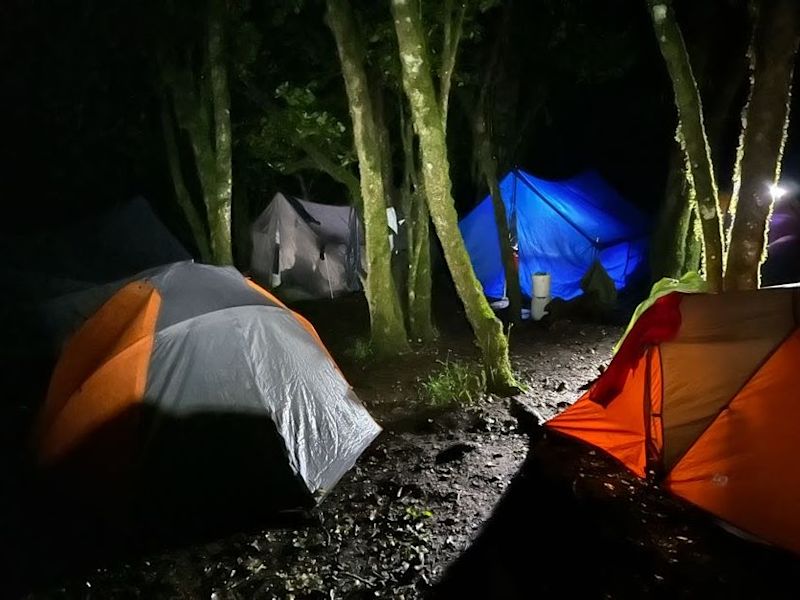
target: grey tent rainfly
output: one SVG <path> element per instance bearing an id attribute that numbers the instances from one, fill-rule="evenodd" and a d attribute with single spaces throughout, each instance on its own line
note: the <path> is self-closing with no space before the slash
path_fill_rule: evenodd
<path id="1" fill-rule="evenodd" d="M 333 487 L 380 432 L 308 322 L 234 269 L 181 262 L 147 271 L 120 288 L 69 340 L 56 367 L 34 437 L 38 458 L 45 471 L 67 477 L 71 489 L 84 489 L 105 508 L 118 506 L 119 498 L 134 498 L 154 514 L 178 513 L 198 505 L 214 507 L 248 503 L 263 510 L 283 510 L 312 505 Z"/>
<path id="2" fill-rule="evenodd" d="M 278 193 L 252 225 L 252 245 L 251 268 L 254 278 L 263 285 L 274 290 L 286 299 L 332 298 L 347 293 L 362 290 L 361 278 L 364 274 L 363 251 L 364 238 L 360 222 L 353 207 L 327 205 L 295 198 Z"/>

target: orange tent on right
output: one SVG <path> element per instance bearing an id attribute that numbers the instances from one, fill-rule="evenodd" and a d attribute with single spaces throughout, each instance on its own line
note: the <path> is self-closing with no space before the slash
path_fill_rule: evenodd
<path id="1" fill-rule="evenodd" d="M 741 529 L 775 545 L 800 553 L 800 372 L 800 288 L 788 287 L 719 294 L 671 294 L 661 298 L 639 318 L 604 374 L 575 404 L 549 421 L 546 426 L 599 447 L 640 476 L 655 476 L 668 490 Z"/>

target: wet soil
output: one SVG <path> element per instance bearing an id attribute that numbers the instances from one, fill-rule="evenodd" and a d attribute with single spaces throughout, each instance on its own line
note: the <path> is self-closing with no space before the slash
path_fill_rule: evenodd
<path id="1" fill-rule="evenodd" d="M 441 340 L 436 346 L 387 363 L 353 360 L 352 349 L 365 328 L 365 306 L 356 300 L 346 300 L 334 306 L 299 306 L 315 325 L 366 406 L 385 431 L 317 509 L 278 524 L 252 523 L 229 532 L 200 535 L 190 542 L 90 558 L 66 568 L 54 562 L 20 566 L 15 589 L 27 598 L 279 598 L 482 598 L 797 597 L 800 581 L 800 561 L 784 552 L 735 538 L 704 514 L 636 478 L 600 452 L 559 436 L 545 433 L 539 423 L 571 404 L 602 371 L 622 330 L 619 324 L 600 324 L 575 318 L 525 324 L 512 330 L 512 363 L 526 391 L 514 400 L 486 396 L 468 409 L 430 410 L 422 405 L 418 381 L 445 359 L 476 359 L 477 353 L 458 315 L 444 315 Z"/>

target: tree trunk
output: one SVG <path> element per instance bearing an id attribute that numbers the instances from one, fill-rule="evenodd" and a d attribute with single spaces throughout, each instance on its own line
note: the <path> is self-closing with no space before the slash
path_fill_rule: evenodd
<path id="1" fill-rule="evenodd" d="M 737 8 L 729 8 L 726 14 L 734 19 L 734 30 L 708 31 L 716 24 L 701 17 L 703 7 L 692 5 L 701 15 L 690 14 L 698 19 L 694 30 L 687 30 L 686 41 L 700 95 L 704 102 L 704 122 L 713 165 L 717 179 L 722 189 L 728 189 L 731 173 L 724 142 L 727 131 L 734 125 L 731 118 L 735 100 L 745 81 L 747 38 L 743 11 Z M 651 261 L 654 281 L 664 277 L 679 278 L 687 272 L 700 270 L 698 252 L 702 253 L 695 232 L 696 212 L 693 207 L 682 144 L 676 143 L 670 154 L 669 169 L 664 202 L 659 215 L 657 229 L 654 236 Z M 724 226 L 727 207 L 719 196 L 719 217 Z"/>
<path id="2" fill-rule="evenodd" d="M 766 255 L 767 227 L 773 204 L 769 186 L 778 182 L 789 117 L 792 79 L 800 31 L 800 6 L 796 0 L 765 0 L 758 3 L 752 48 L 750 52 L 752 83 L 749 100 L 744 112 L 744 123 L 731 208 L 733 220 L 725 280 L 726 289 L 734 290 L 755 289 L 760 285 L 760 266 Z"/>
<path id="3" fill-rule="evenodd" d="M 213 136 L 215 166 L 214 188 L 207 201 L 208 217 L 212 255 L 215 264 L 226 265 L 233 264 L 231 233 L 232 164 L 230 106 L 226 66 L 224 54 L 224 12 L 223 0 L 210 0 L 208 27 L 208 68 L 211 92 L 211 105 L 214 125 Z"/>
<path id="4" fill-rule="evenodd" d="M 359 162 L 361 196 L 364 206 L 364 216 L 367 262 L 367 278 L 365 290 L 370 312 L 371 324 L 371 337 L 374 350 L 380 355 L 394 355 L 409 350 L 403 317 L 391 269 L 391 255 L 389 245 L 385 195 L 378 134 L 375 122 L 359 37 L 349 3 L 345 0 L 327 0 L 326 21 L 335 38 L 342 68 L 353 126 L 354 141 Z"/>
<path id="5" fill-rule="evenodd" d="M 175 135 L 175 126 L 171 114 L 171 110 L 168 100 L 164 97 L 161 108 L 161 118 L 167 159 L 176 199 L 187 220 L 202 262 L 210 262 L 211 256 L 208 240 L 208 235 L 199 213 L 193 203 L 184 179 L 180 161 L 180 156 Z"/>
<path id="6" fill-rule="evenodd" d="M 480 102 L 473 117 L 474 142 L 476 146 L 479 169 L 489 188 L 494 211 L 495 222 L 498 233 L 498 239 L 506 283 L 506 291 L 509 302 L 510 321 L 514 324 L 518 324 L 521 319 L 521 293 L 518 269 L 515 262 L 512 246 L 512 237 L 509 225 L 509 217 L 506 213 L 505 206 L 500 190 L 497 174 L 498 166 L 492 151 L 492 145 L 484 111 L 484 102 Z"/>
<path id="7" fill-rule="evenodd" d="M 678 116 L 681 140 L 686 159 L 692 193 L 697 203 L 703 234 L 705 276 L 711 290 L 719 292 L 722 288 L 723 258 L 722 237 L 718 206 L 718 196 L 711 156 L 704 125 L 701 101 L 681 32 L 676 22 L 671 0 L 647 0 L 656 36 L 672 82 Z"/>
<path id="8" fill-rule="evenodd" d="M 455 68 L 456 60 L 463 30 L 463 24 L 466 12 L 466 1 L 461 1 L 454 12 L 452 4 L 454 0 L 445 0 L 445 14 L 443 26 L 443 37 L 441 66 L 439 72 L 439 92 L 440 108 L 445 131 L 447 130 L 450 93 L 452 78 Z"/>
<path id="9" fill-rule="evenodd" d="M 249 269 L 252 251 L 250 203 L 246 187 L 239 180 L 236 187 L 237 191 L 236 195 L 232 199 L 232 233 L 235 263 L 242 271 Z"/>
<path id="10" fill-rule="evenodd" d="M 161 55 L 160 68 L 163 82 L 172 100 L 177 125 L 186 133 L 193 152 L 198 177 L 202 190 L 207 219 L 209 236 L 209 255 L 212 262 L 223 265 L 233 264 L 231 241 L 231 203 L 232 185 L 230 107 L 224 51 L 224 7 L 221 0 L 209 0 L 207 18 L 207 48 L 203 55 L 203 73 L 198 86 L 193 69 L 191 54 L 182 64 L 172 56 L 170 60 Z"/>
<path id="11" fill-rule="evenodd" d="M 696 206 L 689 206 L 687 212 L 687 227 L 684 242 L 684 263 L 680 275 L 693 271 L 697 272 L 701 269 L 702 255 L 702 230 L 700 224 Z"/>
<path id="12" fill-rule="evenodd" d="M 432 281 L 430 247 L 429 213 L 424 196 L 421 191 L 414 194 L 411 201 L 414 226 L 413 239 L 409 245 L 408 311 L 409 327 L 412 337 L 421 342 L 431 342 L 437 337 L 433 322 L 431 309 L 432 305 Z"/>
<path id="13" fill-rule="evenodd" d="M 419 342 L 432 342 L 436 337 L 432 314 L 432 276 L 431 269 L 429 215 L 418 174 L 416 154 L 414 147 L 413 126 L 405 115 L 405 109 L 400 109 L 400 132 L 404 158 L 404 168 L 401 198 L 401 208 L 406 216 L 405 226 L 408 258 L 406 285 L 408 325 L 411 336 Z"/>
<path id="14" fill-rule="evenodd" d="M 659 212 L 656 230 L 653 237 L 651 264 L 653 279 L 657 281 L 663 277 L 678 278 L 682 275 L 686 256 L 686 244 L 691 212 L 691 199 L 688 193 L 687 177 L 684 169 L 685 161 L 681 147 L 677 146 L 671 150 L 665 196 Z"/>
<path id="15" fill-rule="evenodd" d="M 451 193 L 451 186 L 444 125 L 432 79 L 429 59 L 424 48 L 421 18 L 416 6 L 406 0 L 392 0 L 392 9 L 402 68 L 403 86 L 410 105 L 414 127 L 420 142 L 424 188 L 429 210 L 457 291 L 464 305 L 467 317 L 475 333 L 476 340 L 482 351 L 489 389 L 505 394 L 511 394 L 519 391 L 512 373 L 508 353 L 508 339 L 503 335 L 502 324 L 495 316 L 484 295 L 480 284 L 475 275 L 458 226 L 457 215 Z"/>
<path id="16" fill-rule="evenodd" d="M 386 125 L 385 114 L 386 109 L 383 88 L 379 86 L 373 86 L 371 93 L 374 122 L 379 151 L 379 160 L 386 208 L 395 208 L 395 216 L 397 217 L 398 235 L 394 237 L 395 245 L 390 244 L 391 262 L 392 275 L 394 279 L 395 289 L 400 297 L 407 288 L 408 266 L 408 257 L 400 252 L 397 243 L 399 239 L 400 228 L 399 221 L 401 216 L 397 210 L 397 191 L 394 182 L 394 173 L 392 157 L 392 149 L 389 130 Z M 368 72 L 367 77 L 369 81 L 376 81 L 377 77 Z M 387 236 L 393 236 L 392 230 L 387 228 Z M 399 301 L 402 309 L 402 300 Z"/>

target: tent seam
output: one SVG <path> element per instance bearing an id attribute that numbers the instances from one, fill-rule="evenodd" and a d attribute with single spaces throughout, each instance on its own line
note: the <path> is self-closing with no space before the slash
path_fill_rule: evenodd
<path id="1" fill-rule="evenodd" d="M 275 304 L 260 304 L 250 303 L 248 304 L 240 304 L 232 306 L 223 307 L 196 315 L 192 317 L 175 322 L 162 329 L 156 330 L 155 333 L 158 334 L 169 330 L 179 325 L 201 319 L 210 315 L 213 315 L 220 312 L 243 307 L 259 307 L 275 309 L 279 311 L 287 311 L 288 309 Z M 268 300 L 266 296 L 264 300 Z"/>
<path id="2" fill-rule="evenodd" d="M 788 333 L 772 348 L 751 372 L 744 381 L 731 396 L 727 402 L 719 408 L 712 418 L 695 439 L 679 456 L 673 463 L 669 470 L 670 472 L 675 469 L 714 424 L 723 412 L 727 410 L 730 405 L 739 395 L 750 382 L 763 368 L 786 342 L 798 331 L 798 328 L 795 305 L 797 304 L 793 302 L 793 311 L 795 318 L 795 322 L 794 326 L 790 328 Z"/>
<path id="3" fill-rule="evenodd" d="M 598 243 L 594 240 L 570 219 L 559 210 L 538 190 L 529 182 L 519 170 L 515 170 L 514 172 L 517 178 L 522 180 L 528 188 L 544 201 L 549 207 L 588 241 L 592 246 L 597 247 Z"/>

